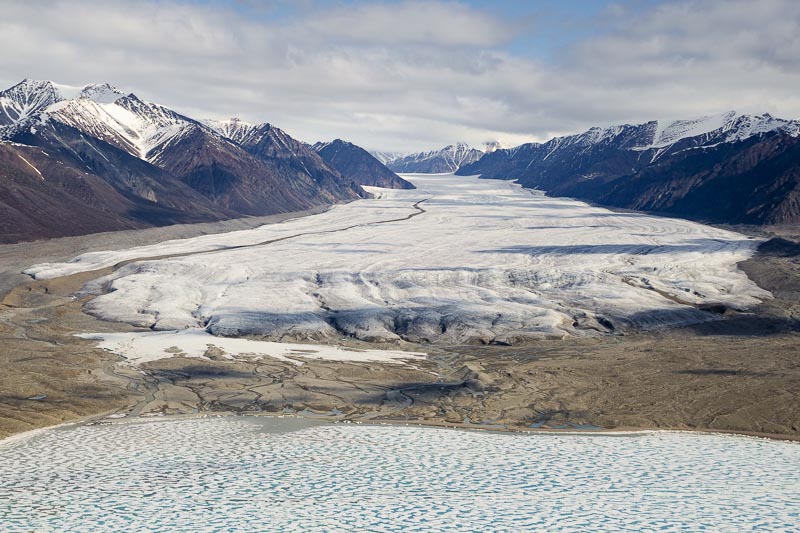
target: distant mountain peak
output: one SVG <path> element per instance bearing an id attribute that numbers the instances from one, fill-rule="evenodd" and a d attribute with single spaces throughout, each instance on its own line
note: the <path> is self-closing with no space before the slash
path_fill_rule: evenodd
<path id="1" fill-rule="evenodd" d="M 234 141 L 240 143 L 247 141 L 250 137 L 260 130 L 268 129 L 272 126 L 268 123 L 254 124 L 245 121 L 237 117 L 233 117 L 225 120 L 209 119 L 204 119 L 200 121 L 203 125 L 217 133 Z"/>
<path id="2" fill-rule="evenodd" d="M 250 215 L 272 214 L 362 198 L 367 194 L 351 176 L 344 176 L 326 164 L 318 154 L 279 129 L 267 124 L 253 125 L 239 119 L 200 122 L 161 105 L 148 102 L 105 83 L 71 86 L 45 81 L 27 79 L 0 93 L 0 186 L 0 204 L 23 206 L 0 212 L 16 231 L 11 239 L 62 235 Z"/>
<path id="3" fill-rule="evenodd" d="M 58 83 L 48 80 L 35 80 L 26 78 L 17 84 L 0 92 L 0 125 L 12 125 L 27 120 L 42 112 L 59 109 L 65 102 L 84 99 L 99 103 L 112 103 L 126 95 L 108 83 L 94 83 L 81 86 L 72 86 Z"/>
<path id="4" fill-rule="evenodd" d="M 107 83 L 101 83 L 99 84 L 91 84 L 84 87 L 80 93 L 79 98 L 87 98 L 98 103 L 111 103 L 127 95 L 115 87 Z"/>
<path id="5" fill-rule="evenodd" d="M 459 141 L 453 144 L 449 144 L 442 149 L 403 155 L 390 160 L 385 163 L 391 170 L 401 173 L 449 173 L 454 172 L 463 166 L 476 161 L 484 155 L 483 151 L 471 147 L 468 143 Z"/>
<path id="6" fill-rule="evenodd" d="M 407 152 L 398 152 L 384 151 L 374 150 L 369 153 L 383 164 L 388 165 L 389 163 L 407 155 Z"/>
<path id="7" fill-rule="evenodd" d="M 332 141 L 315 143 L 312 148 L 324 161 L 343 175 L 354 180 L 361 185 L 400 189 L 413 189 L 414 187 L 411 183 L 403 179 L 387 167 L 373 155 L 357 145 L 341 139 L 336 139 Z"/>
<path id="8" fill-rule="evenodd" d="M 317 152 L 326 147 L 344 147 L 357 146 L 352 143 L 338 138 L 331 141 L 319 141 L 313 144 L 312 147 Z M 375 157 L 374 155 L 370 153 L 371 157 Z"/>

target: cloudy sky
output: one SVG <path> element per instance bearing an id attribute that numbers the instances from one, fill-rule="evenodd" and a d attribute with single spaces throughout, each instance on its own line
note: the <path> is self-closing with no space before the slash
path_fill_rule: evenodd
<path id="1" fill-rule="evenodd" d="M 697 116 L 732 109 L 800 118 L 800 1 L 778 0 L 461 1 L 334 1 L 330 0 L 256 1 L 17 1 L 0 0 L 0 84 L 8 87 L 26 77 L 79 85 L 102 80 L 195 117 L 226 118 L 234 115 L 253 122 L 269 121 L 305 141 L 345 138 L 371 149 L 410 150 L 434 148 L 460 139 L 476 145 L 492 139 L 511 145 L 581 131 L 591 126 Z"/>

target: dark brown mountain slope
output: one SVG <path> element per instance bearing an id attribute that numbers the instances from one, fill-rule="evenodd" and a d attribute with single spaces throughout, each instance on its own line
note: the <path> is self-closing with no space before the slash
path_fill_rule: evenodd
<path id="1" fill-rule="evenodd" d="M 355 180 L 361 185 L 398 189 L 411 189 L 415 188 L 411 183 L 403 179 L 379 161 L 367 151 L 351 143 L 337 139 L 328 143 L 319 142 L 312 147 L 328 164 L 343 175 Z"/>
<path id="2" fill-rule="evenodd" d="M 181 180 L 220 207 L 248 215 L 261 215 L 300 210 L 315 206 L 360 198 L 365 194 L 356 183 L 347 182 L 314 154 L 310 157 L 307 149 L 289 137 L 291 141 L 280 145 L 265 142 L 263 151 L 255 150 L 251 153 L 228 139 L 215 135 L 208 129 L 197 126 L 167 142 L 153 163 Z M 299 151 L 293 143 L 304 149 Z"/>
<path id="3" fill-rule="evenodd" d="M 0 93 L 0 141 L 4 153 L 0 165 L 0 203 L 1 239 L 5 242 L 132 228 L 288 212 L 361 198 L 367 195 L 354 179 L 347 178 L 325 163 L 315 152 L 271 125 L 240 128 L 251 134 L 245 146 L 209 121 L 203 124 L 157 104 L 143 101 L 103 83 L 71 88 L 46 81 L 26 80 Z"/>
<path id="4" fill-rule="evenodd" d="M 81 150 L 90 150 L 91 141 L 82 146 L 66 144 L 62 149 L 49 144 L 46 148 L 0 142 L 0 242 L 6 243 L 37 239 L 170 224 L 199 222 L 230 217 L 230 212 L 215 209 L 208 201 L 185 185 L 156 168 L 146 164 L 143 172 L 136 172 L 137 164 L 129 161 L 130 167 L 122 173 L 111 161 L 100 164 L 91 159 L 82 160 L 79 156 Z M 124 160 L 131 156 L 107 146 L 103 153 L 113 161 L 114 154 Z M 178 208 L 174 199 L 180 195 L 184 198 Z M 169 201 L 162 203 L 157 201 L 161 196 Z M 116 170 L 109 173 L 106 166 Z"/>
<path id="5" fill-rule="evenodd" d="M 530 143 L 515 148 L 498 150 L 459 170 L 458 174 L 498 179 L 514 179 L 525 187 L 542 189 L 552 196 L 569 196 L 609 206 L 658 212 L 717 223 L 774 224 L 800 224 L 800 122 L 778 119 L 769 115 L 739 115 L 732 112 L 719 117 L 705 117 L 692 121 L 656 122 L 591 129 L 582 134 L 555 138 L 545 143 Z"/>
<path id="6" fill-rule="evenodd" d="M 615 180 L 597 194 L 597 200 L 603 204 L 650 211 L 662 212 L 717 222 L 761 224 L 800 224 L 800 138 L 782 134 L 778 134 L 709 149 L 684 152 L 635 174 Z M 577 185 L 571 189 L 577 191 Z"/>
<path id="7" fill-rule="evenodd" d="M 263 160 L 270 161 L 281 174 L 308 176 L 321 187 L 332 195 L 342 196 L 349 199 L 363 198 L 367 196 L 356 179 L 348 175 L 343 175 L 324 161 L 312 148 L 293 138 L 280 129 L 269 124 L 263 124 L 254 127 L 239 139 L 238 143 L 249 153 Z"/>

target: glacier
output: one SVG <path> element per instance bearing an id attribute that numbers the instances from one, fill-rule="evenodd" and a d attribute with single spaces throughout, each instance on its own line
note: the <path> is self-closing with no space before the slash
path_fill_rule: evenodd
<path id="1" fill-rule="evenodd" d="M 248 230 L 174 241 L 120 251 L 87 253 L 68 262 L 36 265 L 25 272 L 40 280 L 119 265 L 112 273 L 87 284 L 82 293 L 97 295 L 85 308 L 98 317 L 162 331 L 202 328 L 217 336 L 257 336 L 263 340 L 294 341 L 334 340 L 342 335 L 371 342 L 465 343 L 516 343 L 530 339 L 610 334 L 693 323 L 719 318 L 712 310 L 742 312 L 772 295 L 753 284 L 735 264 L 750 257 L 760 240 L 693 222 L 638 213 L 618 213 L 567 198 L 552 198 L 509 182 L 448 175 L 406 175 L 418 188 L 414 190 L 370 189 L 376 197 L 336 206 L 324 213 Z"/>

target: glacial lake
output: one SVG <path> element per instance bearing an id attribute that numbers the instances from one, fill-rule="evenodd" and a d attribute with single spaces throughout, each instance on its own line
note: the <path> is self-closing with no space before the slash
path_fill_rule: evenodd
<path id="1" fill-rule="evenodd" d="M 0 442 L 0 532 L 188 531 L 509 531 L 797 531 L 800 520 L 800 444 L 736 436 L 676 432 L 513 434 L 400 426 L 320 424 L 294 418 L 219 417 L 128 422 L 58 428 Z"/>

